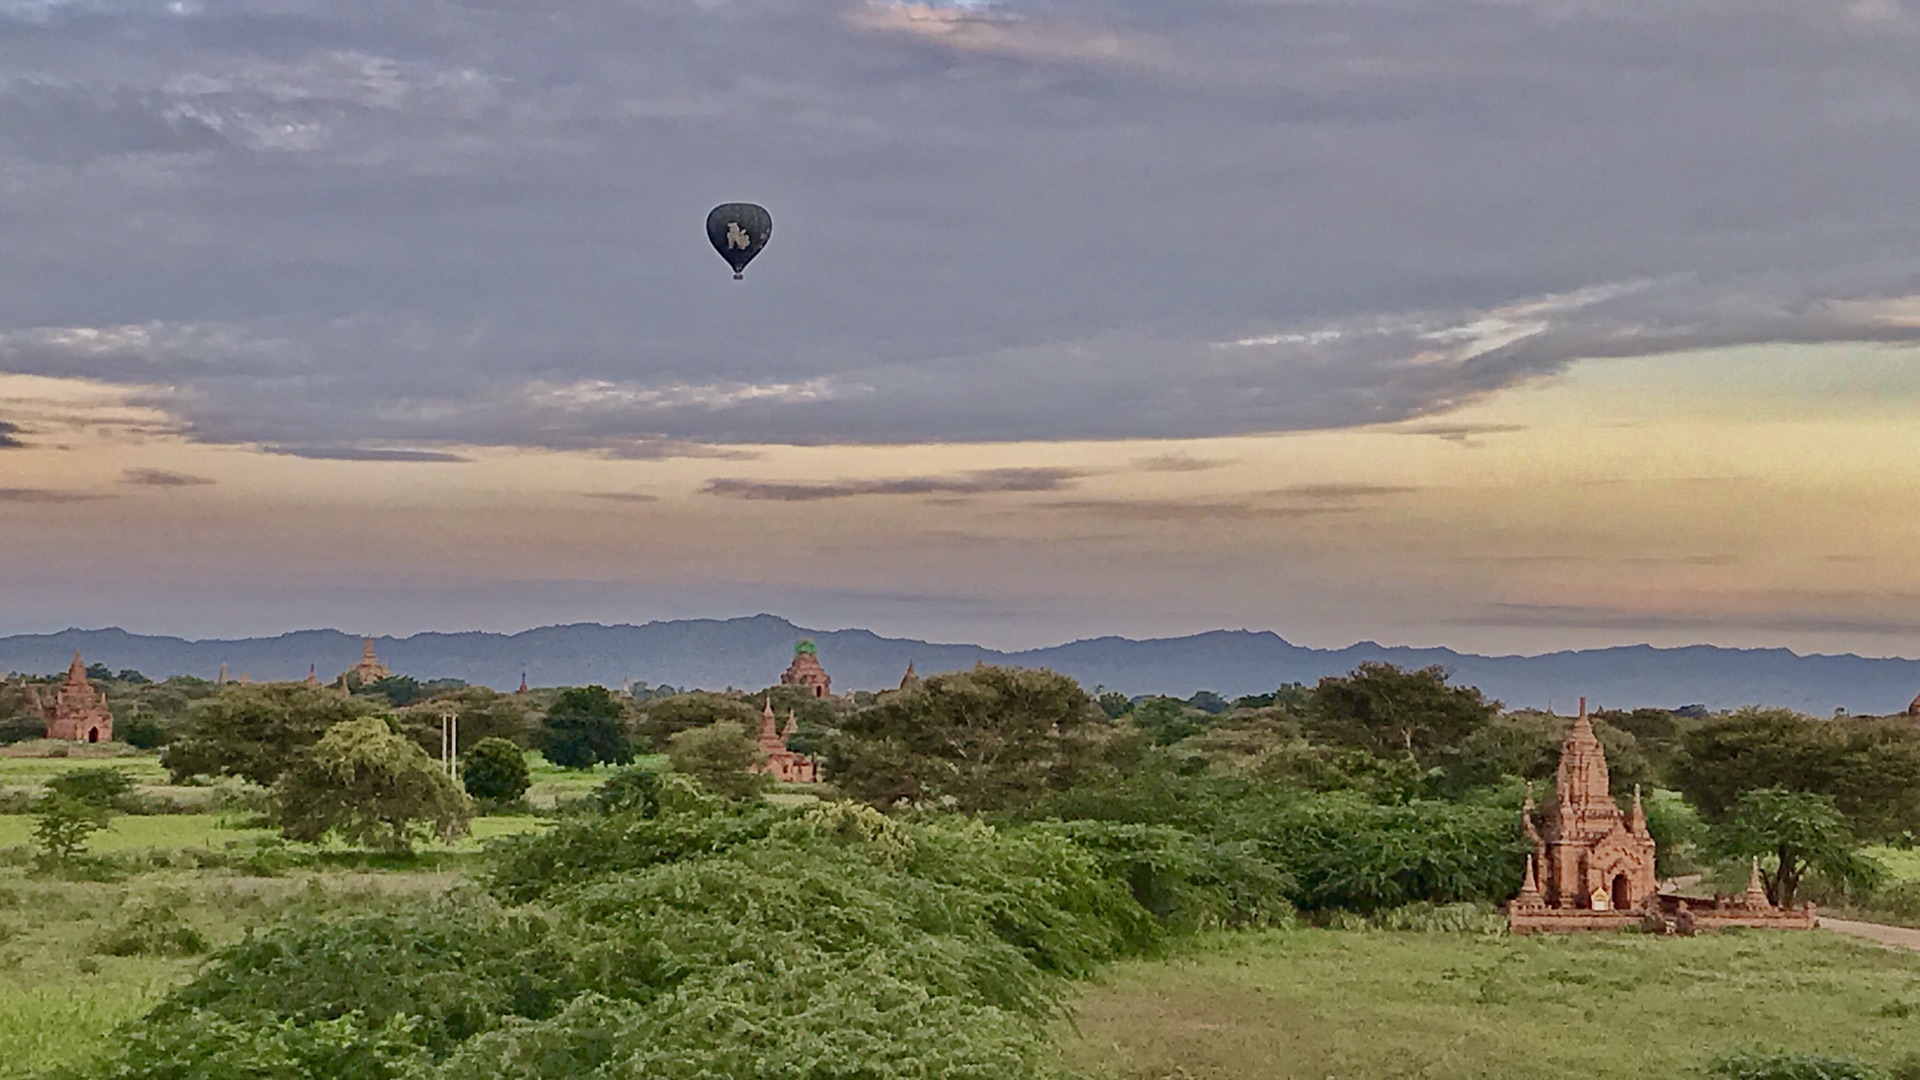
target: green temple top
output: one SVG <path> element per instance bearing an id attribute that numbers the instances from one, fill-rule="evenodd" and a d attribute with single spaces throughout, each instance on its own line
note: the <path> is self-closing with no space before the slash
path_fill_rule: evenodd
<path id="1" fill-rule="evenodd" d="M 795 651 L 796 655 L 803 654 L 817 654 L 817 649 L 814 643 L 810 640 L 803 639 L 795 645 Z"/>

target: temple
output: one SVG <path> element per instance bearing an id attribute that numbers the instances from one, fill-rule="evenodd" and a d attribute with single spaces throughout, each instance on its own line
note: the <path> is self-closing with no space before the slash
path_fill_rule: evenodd
<path id="1" fill-rule="evenodd" d="M 914 663 L 910 660 L 899 686 L 899 690 L 906 691 L 918 686 L 921 680 L 915 669 Z"/>
<path id="2" fill-rule="evenodd" d="M 758 769 L 767 773 L 779 782 L 812 783 L 819 781 L 817 766 L 811 759 L 790 749 L 789 741 L 797 731 L 797 719 L 791 709 L 783 732 L 777 728 L 777 720 L 769 698 L 763 711 L 762 722 L 757 741 L 768 758 Z"/>
<path id="3" fill-rule="evenodd" d="M 73 741 L 98 742 L 112 741 L 113 721 L 105 693 L 92 686 L 87 676 L 84 662 L 77 650 L 64 680 L 53 693 L 51 703 L 42 702 L 46 718 L 46 738 Z"/>
<path id="4" fill-rule="evenodd" d="M 796 644 L 794 657 L 789 667 L 780 677 L 780 686 L 804 686 L 814 697 L 823 698 L 831 696 L 831 679 L 822 667 L 817 657 L 817 648 L 811 640 L 803 640 Z"/>
<path id="5" fill-rule="evenodd" d="M 1631 811 L 1623 813 L 1612 798 L 1606 758 L 1581 698 L 1579 713 L 1562 744 L 1553 805 L 1536 809 L 1530 784 L 1522 811 L 1522 829 L 1532 846 L 1519 895 L 1508 905 L 1509 928 L 1514 933 L 1614 929 L 1651 925 L 1656 917 L 1663 928 L 1671 927 L 1670 918 L 1684 924 L 1685 931 L 1720 926 L 1813 927 L 1812 904 L 1797 912 L 1774 908 L 1759 883 L 1757 861 L 1746 893 L 1739 899 L 1686 897 L 1660 893 L 1655 871 L 1656 843 L 1649 833 L 1640 791 L 1636 785 Z"/>
<path id="6" fill-rule="evenodd" d="M 392 673 L 386 665 L 378 660 L 371 638 L 363 638 L 363 655 L 356 665 L 341 674 L 338 681 L 343 685 L 353 681 L 362 686 L 367 686 L 385 679 L 392 677 Z"/>

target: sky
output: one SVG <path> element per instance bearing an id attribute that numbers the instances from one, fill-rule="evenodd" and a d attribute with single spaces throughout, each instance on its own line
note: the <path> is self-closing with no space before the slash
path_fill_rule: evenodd
<path id="1" fill-rule="evenodd" d="M 316 0 L 0 0 L 0 634 L 104 626 L 193 637 L 269 634 L 317 625 L 378 634 L 775 613 L 806 625 L 1018 649 L 1108 633 L 1140 638 L 1246 626 L 1319 647 L 1369 640 L 1508 654 L 1651 641 L 1920 656 L 1920 19 L 1920 0 L 1024 0 L 932 4 L 821 0 L 320 3 Z M 772 211 L 773 240 L 739 283 L 705 241 L 706 210 L 738 199 Z"/>

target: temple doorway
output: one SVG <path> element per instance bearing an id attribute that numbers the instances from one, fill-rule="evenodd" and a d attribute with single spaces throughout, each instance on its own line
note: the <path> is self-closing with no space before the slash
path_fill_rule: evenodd
<path id="1" fill-rule="evenodd" d="M 1616 910 L 1631 910 L 1632 905 L 1630 893 L 1630 885 L 1626 875 L 1620 874 L 1614 878 L 1611 889 L 1612 908 Z"/>

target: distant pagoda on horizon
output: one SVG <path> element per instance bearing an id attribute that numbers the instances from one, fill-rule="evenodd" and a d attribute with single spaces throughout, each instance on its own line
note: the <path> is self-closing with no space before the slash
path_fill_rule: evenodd
<path id="1" fill-rule="evenodd" d="M 787 670 L 780 676 L 780 685 L 804 687 L 816 698 L 826 698 L 831 696 L 831 679 L 819 662 L 814 641 L 803 639 L 796 644 L 793 659 Z"/>

